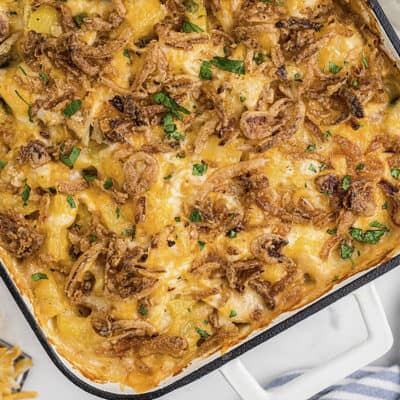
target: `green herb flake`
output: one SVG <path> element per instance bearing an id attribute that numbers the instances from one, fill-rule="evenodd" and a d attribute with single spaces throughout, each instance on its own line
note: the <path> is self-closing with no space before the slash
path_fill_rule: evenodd
<path id="1" fill-rule="evenodd" d="M 233 318 L 237 316 L 238 315 L 236 311 L 235 310 L 231 310 L 229 316 L 229 318 Z"/>
<path id="2" fill-rule="evenodd" d="M 190 215 L 189 218 L 190 222 L 196 223 L 197 222 L 202 222 L 202 218 L 200 213 L 197 209 L 193 209 L 195 210 L 192 210 Z"/>
<path id="3" fill-rule="evenodd" d="M 230 230 L 227 235 L 229 238 L 236 238 L 237 236 L 237 232 L 234 230 Z"/>
<path id="4" fill-rule="evenodd" d="M 186 21 L 184 21 L 182 25 L 182 28 L 183 32 L 188 33 L 194 32 L 199 33 L 204 32 L 204 30 L 202 29 L 197 25 L 193 23 Z"/>
<path id="5" fill-rule="evenodd" d="M 116 218 L 119 219 L 121 214 L 121 211 L 119 207 L 117 207 L 116 210 Z"/>
<path id="6" fill-rule="evenodd" d="M 79 99 L 75 99 L 63 110 L 63 114 L 68 117 L 71 117 L 81 109 L 82 105 L 82 101 Z"/>
<path id="7" fill-rule="evenodd" d="M 204 241 L 200 241 L 199 239 L 198 244 L 201 252 L 204 248 L 206 243 Z"/>
<path id="8" fill-rule="evenodd" d="M 264 63 L 266 58 L 264 54 L 260 52 L 259 52 L 255 54 L 254 53 L 253 60 L 257 65 L 262 65 L 260 64 Z"/>
<path id="9" fill-rule="evenodd" d="M 76 25 L 80 28 L 84 22 L 84 21 L 88 16 L 88 14 L 84 12 L 79 14 L 78 14 L 73 17 L 73 19 Z"/>
<path id="10" fill-rule="evenodd" d="M 46 85 L 47 85 L 49 81 L 49 79 L 47 75 L 44 73 L 43 72 L 39 73 L 40 80 L 41 79 L 44 83 Z"/>
<path id="11" fill-rule="evenodd" d="M 210 61 L 212 65 L 213 65 L 219 69 L 233 73 L 241 75 L 245 75 L 244 61 L 238 60 L 232 60 L 224 57 L 220 57 L 216 56 Z"/>
<path id="12" fill-rule="evenodd" d="M 347 176 L 344 176 L 342 183 L 342 188 L 345 192 L 346 191 L 349 189 L 351 181 L 351 177 L 349 175 L 345 175 Z"/>
<path id="13" fill-rule="evenodd" d="M 19 90 L 14 90 L 15 93 L 19 99 L 25 103 L 28 107 L 27 113 L 29 118 L 29 122 L 33 123 L 32 114 L 31 110 L 32 104 L 26 101 L 18 91 Z"/>
<path id="14" fill-rule="evenodd" d="M 85 181 L 90 182 L 94 181 L 97 177 L 95 175 L 85 174 L 84 176 L 83 174 L 83 179 L 84 177 Z"/>
<path id="15" fill-rule="evenodd" d="M 357 165 L 356 170 L 364 170 L 365 166 L 365 164 L 361 163 Z"/>
<path id="16" fill-rule="evenodd" d="M 381 224 L 377 221 L 370 222 L 371 227 L 379 228 L 374 230 L 368 230 L 364 231 L 359 228 L 351 227 L 349 231 L 350 236 L 361 243 L 374 244 L 378 243 L 384 234 L 390 230 L 387 227 Z"/>
<path id="17" fill-rule="evenodd" d="M 131 240 L 134 240 L 136 236 L 136 225 L 133 225 L 132 228 L 129 228 L 125 230 L 122 232 L 121 233 L 122 236 L 131 236 Z"/>
<path id="18" fill-rule="evenodd" d="M 192 170 L 192 175 L 195 176 L 202 176 L 206 174 L 208 167 L 209 166 L 205 163 L 203 162 L 200 164 L 194 164 Z"/>
<path id="19" fill-rule="evenodd" d="M 382 209 L 388 209 L 388 203 L 386 202 L 382 205 Z"/>
<path id="20" fill-rule="evenodd" d="M 339 276 L 337 275 L 336 274 L 332 280 L 332 282 L 337 282 L 339 280 Z"/>
<path id="21" fill-rule="evenodd" d="M 240 102 L 242 102 L 242 103 L 246 101 L 246 97 L 244 96 L 240 96 Z"/>
<path id="22" fill-rule="evenodd" d="M 343 61 L 344 66 L 348 66 L 351 64 L 349 62 L 345 60 L 344 63 Z"/>
<path id="23" fill-rule="evenodd" d="M 323 163 L 322 163 L 319 169 L 320 173 L 321 172 L 328 168 L 327 164 Z"/>
<path id="24" fill-rule="evenodd" d="M 24 69 L 20 64 L 18 67 L 18 68 L 23 74 L 23 75 L 27 76 L 28 75 Z"/>
<path id="25" fill-rule="evenodd" d="M 301 73 L 297 72 L 294 74 L 294 80 L 300 82 L 302 82 L 301 75 Z"/>
<path id="26" fill-rule="evenodd" d="M 98 239 L 99 238 L 95 235 L 93 234 L 89 236 L 89 241 L 92 243 L 97 241 Z"/>
<path id="27" fill-rule="evenodd" d="M 80 154 L 81 150 L 80 148 L 73 146 L 69 155 L 70 156 L 65 156 L 64 154 L 60 154 L 59 158 L 61 162 L 62 162 L 67 166 L 70 168 L 73 168 L 74 164 L 78 158 Z"/>
<path id="28" fill-rule="evenodd" d="M 44 280 L 48 280 L 48 276 L 44 273 L 38 272 L 39 273 L 35 273 L 31 275 L 32 280 L 35 281 Z"/>
<path id="29" fill-rule="evenodd" d="M 311 152 L 315 150 L 316 149 L 316 145 L 314 144 L 310 144 L 312 145 L 308 145 L 306 149 L 307 152 Z"/>
<path id="30" fill-rule="evenodd" d="M 172 174 L 170 174 L 168 175 L 163 177 L 164 180 L 170 180 L 172 178 Z"/>
<path id="31" fill-rule="evenodd" d="M 27 180 L 25 179 L 23 180 L 24 186 L 24 187 L 23 191 L 21 195 L 21 199 L 23 200 L 24 204 L 25 206 L 26 204 L 26 203 L 29 199 L 31 191 L 31 187 L 27 184 Z"/>
<path id="32" fill-rule="evenodd" d="M 104 188 L 104 189 L 108 190 L 113 187 L 113 182 L 112 178 L 108 177 L 103 186 Z"/>
<path id="33" fill-rule="evenodd" d="M 359 84 L 357 79 L 354 79 L 352 85 L 354 88 L 358 88 Z"/>
<path id="34" fill-rule="evenodd" d="M 176 155 L 176 159 L 177 158 L 183 159 L 187 156 L 183 153 L 177 153 Z"/>
<path id="35" fill-rule="evenodd" d="M 340 246 L 340 255 L 343 260 L 351 259 L 352 256 L 354 251 L 354 247 L 349 246 L 343 243 Z"/>
<path id="36" fill-rule="evenodd" d="M 343 67 L 341 67 L 330 61 L 329 62 L 329 70 L 332 74 L 336 74 L 340 72 L 341 71 Z"/>
<path id="37" fill-rule="evenodd" d="M 198 327 L 195 328 L 195 329 L 198 334 L 200 335 L 201 339 L 206 339 L 210 337 L 212 335 L 207 332 L 207 331 L 202 329 Z"/>
<path id="38" fill-rule="evenodd" d="M 391 169 L 391 175 L 393 178 L 397 180 L 399 178 L 400 174 L 400 169 Z"/>
<path id="39" fill-rule="evenodd" d="M 332 228 L 334 229 L 327 229 L 327 230 L 326 232 L 330 235 L 336 234 L 337 232 L 337 228 Z"/>
<path id="40" fill-rule="evenodd" d="M 179 223 L 180 221 L 181 223 L 181 218 L 178 216 L 174 218 L 175 221 Z"/>
<path id="41" fill-rule="evenodd" d="M 6 161 L 0 160 L 0 170 L 4 169 L 8 163 L 8 161 Z"/>
<path id="42" fill-rule="evenodd" d="M 323 135 L 324 139 L 326 139 L 332 136 L 332 133 L 328 130 L 324 132 Z"/>
<path id="43" fill-rule="evenodd" d="M 139 313 L 144 316 L 145 315 L 147 315 L 148 314 L 148 310 L 144 304 L 142 302 L 139 307 Z"/>
<path id="44" fill-rule="evenodd" d="M 190 111 L 176 103 L 176 101 L 166 94 L 162 92 L 157 93 L 153 95 L 153 100 L 155 103 L 164 105 L 174 116 L 180 120 L 183 120 L 183 116 L 182 113 L 185 114 L 190 114 Z"/>
<path id="45" fill-rule="evenodd" d="M 66 198 L 67 200 L 67 201 L 72 209 L 76 208 L 76 203 L 72 195 L 68 194 Z"/>
<path id="46" fill-rule="evenodd" d="M 317 172 L 317 170 L 313 164 L 310 164 L 308 168 L 308 170 L 309 170 L 315 173 Z"/>
<path id="47" fill-rule="evenodd" d="M 200 69 L 199 78 L 205 80 L 212 80 L 212 73 L 211 66 L 212 64 L 208 61 L 203 61 L 200 67 Z"/>
<path id="48" fill-rule="evenodd" d="M 363 54 L 361 58 L 362 62 L 366 69 L 367 68 L 368 70 L 369 66 L 369 65 L 365 55 Z"/>

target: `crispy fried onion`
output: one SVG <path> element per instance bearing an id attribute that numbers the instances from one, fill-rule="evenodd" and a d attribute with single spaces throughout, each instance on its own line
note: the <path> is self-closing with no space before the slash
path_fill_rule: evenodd
<path id="1" fill-rule="evenodd" d="M 292 100 L 287 98 L 283 98 L 275 102 L 268 111 L 248 111 L 243 113 L 240 122 L 240 127 L 243 134 L 246 138 L 251 140 L 250 151 L 255 152 L 262 153 L 274 146 L 291 137 L 297 130 L 304 118 L 305 114 L 305 108 L 302 102 L 297 103 Z"/>
<path id="2" fill-rule="evenodd" d="M 157 23 L 154 28 L 155 32 L 158 36 L 160 42 L 168 46 L 184 50 L 192 50 L 194 44 L 205 43 L 210 39 L 206 33 L 199 33 L 193 32 L 187 33 L 183 32 L 178 32 L 174 31 L 170 25 L 162 23 Z"/>
<path id="3" fill-rule="evenodd" d="M 120 239 L 112 239 L 107 250 L 105 277 L 105 293 L 118 295 L 119 297 L 126 298 L 132 296 L 139 299 L 148 296 L 154 290 L 158 283 L 158 279 L 148 272 L 140 265 L 139 260 L 143 253 L 140 248 L 128 249 L 125 242 Z"/>
<path id="4" fill-rule="evenodd" d="M 379 185 L 382 189 L 388 201 L 389 209 L 389 213 L 392 221 L 396 226 L 400 226 L 400 189 L 396 186 L 393 185 L 389 182 L 385 180 L 380 180 Z"/>
<path id="5" fill-rule="evenodd" d="M 25 221 L 22 215 L 10 210 L 4 212 L 0 212 L 0 245 L 15 256 L 17 258 L 24 258 L 31 255 L 40 249 L 44 241 L 45 236 L 34 229 Z"/>
<path id="6" fill-rule="evenodd" d="M 25 146 L 21 146 L 19 150 L 19 154 L 17 158 L 19 162 L 24 163 L 30 163 L 32 168 L 36 168 L 49 162 L 51 158 L 46 149 L 46 145 L 42 141 L 38 140 L 30 140 Z"/>
<path id="7" fill-rule="evenodd" d="M 150 187 L 158 178 L 159 168 L 157 160 L 150 154 L 143 152 L 137 152 L 130 157 L 124 164 L 124 173 L 125 177 L 124 190 L 130 195 L 135 198 L 147 191 Z"/>

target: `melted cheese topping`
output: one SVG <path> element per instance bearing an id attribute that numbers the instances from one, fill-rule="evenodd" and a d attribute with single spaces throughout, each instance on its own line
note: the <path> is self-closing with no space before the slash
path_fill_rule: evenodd
<path id="1" fill-rule="evenodd" d="M 379 148 L 370 155 L 368 148 L 378 136 L 400 138 L 399 72 L 387 56 L 372 46 L 377 37 L 359 27 L 336 2 L 292 0 L 283 3 L 231 0 L 209 1 L 198 0 L 179 2 L 178 11 L 171 11 L 169 3 L 152 0 L 122 1 L 126 12 L 121 22 L 102 34 L 85 27 L 85 18 L 111 18 L 119 1 L 93 0 L 67 0 L 61 4 L 68 9 L 75 26 L 68 28 L 89 46 L 99 46 L 107 35 L 113 39 L 129 28 L 129 40 L 113 52 L 93 77 L 69 75 L 64 64 L 55 65 L 49 53 L 42 59 L 48 64 L 38 65 L 24 58 L 22 49 L 30 30 L 53 40 L 65 36 L 65 9 L 49 0 L 34 8 L 29 0 L 3 1 L 0 8 L 10 23 L 10 34 L 18 32 L 20 36 L 11 56 L 0 68 L 0 96 L 5 110 L 0 110 L 1 211 L 12 210 L 24 216 L 27 224 L 45 238 L 38 252 L 19 260 L 4 249 L 0 254 L 22 292 L 31 299 L 36 316 L 49 339 L 76 368 L 95 381 L 121 382 L 143 392 L 154 387 L 196 358 L 220 349 L 225 351 L 257 328 L 265 327 L 282 312 L 306 305 L 330 289 L 335 283 L 386 260 L 398 251 L 399 228 L 393 221 L 393 199 L 380 189 L 378 179 L 385 179 L 395 188 L 400 165 L 389 167 L 386 149 Z M 122 118 L 120 111 L 110 106 L 110 101 L 129 92 L 145 67 L 148 50 L 156 41 L 168 65 L 167 78 L 152 77 L 145 87 L 157 86 L 188 111 L 183 120 L 173 119 L 182 140 L 171 141 L 161 125 L 168 107 L 159 112 L 143 130 L 132 125 L 123 143 L 105 140 L 99 127 L 103 118 Z M 85 304 L 67 297 L 65 285 L 85 248 L 84 239 L 90 243 L 117 238 L 131 250 L 143 248 L 147 258 L 136 262 L 158 283 L 147 296 L 119 296 L 106 290 L 106 251 L 89 265 L 94 281 Z M 330 173 L 340 177 L 342 201 L 346 191 L 345 176 L 356 182 L 371 160 L 383 170 L 378 178 L 372 175 L 374 211 L 366 215 L 354 212 L 352 226 L 364 230 L 385 230 L 376 244 L 356 240 L 347 227 L 327 257 L 321 257 L 321 250 L 339 226 L 342 212 L 332 209 L 331 194 L 318 192 L 315 178 Z M 256 278 L 270 289 L 288 275 L 286 262 L 296 267 L 295 275 L 288 285 L 272 294 L 276 306 L 270 307 L 264 296 L 247 283 L 242 289 L 231 285 L 223 273 L 199 275 L 193 272 L 194 264 L 210 255 L 222 257 L 229 266 L 255 259 L 251 244 L 261 235 L 278 234 L 287 241 L 274 262 L 257 259 L 262 268 Z M 272 211 L 253 201 L 262 191 L 249 194 L 245 204 L 247 171 L 225 182 L 207 197 L 209 204 L 222 204 L 229 210 L 241 209 L 244 215 L 238 225 L 225 230 L 214 221 L 200 228 L 190 216 L 215 171 L 257 158 L 266 160 L 256 173 L 268 179 L 268 201 L 280 211 Z M 101 336 L 92 323 L 99 311 L 111 314 L 110 321 L 146 321 L 157 334 L 185 338 L 186 348 L 183 356 L 160 352 L 142 354 L 137 348 L 115 355 L 105 351 L 114 337 Z M 240 123 L 244 112 L 267 112 L 281 97 L 304 106 L 305 111 L 293 134 L 260 154 L 251 150 L 258 142 L 247 138 Z M 354 129 L 355 110 L 334 124 L 329 118 L 330 109 L 312 114 L 319 97 L 307 98 L 316 76 L 333 84 L 346 81 L 363 102 L 363 113 Z M 138 199 L 129 194 L 119 203 L 112 190 L 125 194 L 127 177 L 125 171 L 126 159 L 147 147 L 163 144 L 169 150 L 150 153 L 158 165 L 158 173 L 145 192 L 146 218 L 137 220 Z M 206 38 L 183 48 L 155 35 L 155 25 L 170 21 L 178 35 L 184 34 L 179 26 L 183 20 L 194 24 Z M 289 27 L 284 33 L 275 23 L 289 21 L 289 17 L 325 19 L 321 26 L 308 28 L 308 37 L 298 39 L 295 54 L 291 58 Z M 202 62 L 226 55 L 231 60 L 244 61 L 245 74 L 236 74 L 212 65 L 212 81 L 198 77 Z M 61 106 L 39 107 L 32 120 L 30 111 L 45 98 L 34 87 L 50 84 L 62 94 L 71 85 L 73 96 Z M 52 160 L 38 167 L 20 160 L 21 147 L 34 140 L 44 142 Z M 335 137 L 347 139 L 360 150 L 361 157 L 352 168 L 351 154 L 337 144 Z M 81 149 L 71 169 L 59 160 L 63 147 Z M 204 123 L 217 120 L 200 151 L 193 150 Z M 255 7 L 270 7 L 249 15 L 247 27 L 240 23 L 241 15 L 252 2 Z M 193 86 L 174 95 L 173 84 L 177 78 L 189 79 Z M 74 98 L 82 100 L 82 107 L 70 115 L 64 113 Z M 303 123 L 305 115 L 313 120 L 323 137 L 319 137 Z M 65 183 L 85 182 L 80 190 L 60 190 Z M 298 204 L 307 204 L 324 215 L 319 222 L 312 213 Z M 363 92 L 364 77 L 372 82 L 372 96 Z M 97 176 L 87 184 L 81 177 L 94 169 Z M 310 55 L 295 62 L 304 44 Z M 277 58 L 284 66 L 284 78 L 278 78 Z M 324 6 L 335 10 L 331 19 L 323 16 Z M 108 232 L 104 237 L 97 237 L 96 226 Z M 203 95 L 208 86 L 218 99 Z M 221 119 L 221 108 L 228 116 L 228 125 Z M 201 173 L 194 173 L 197 164 L 204 167 Z M 334 89 L 328 84 L 321 96 Z M 218 337 L 226 328 L 231 334 Z M 110 178 L 114 187 L 104 186 Z M 281 45 L 280 56 L 273 52 Z M 283 121 L 288 110 L 279 116 Z"/>

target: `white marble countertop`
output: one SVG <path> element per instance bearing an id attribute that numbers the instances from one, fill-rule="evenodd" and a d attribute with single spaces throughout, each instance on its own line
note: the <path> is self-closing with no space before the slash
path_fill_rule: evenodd
<path id="1" fill-rule="evenodd" d="M 363 340 L 366 334 L 355 300 L 351 296 L 322 311 L 244 355 L 242 359 L 249 369 L 260 382 L 267 383 L 271 378 L 291 369 L 314 366 L 324 362 L 342 351 Z M 7 341 L 17 344 L 33 357 L 35 365 L 29 376 L 25 387 L 30 390 L 38 390 L 40 400 L 93 400 L 98 398 L 82 391 L 67 380 L 51 362 L 30 329 L 27 323 L 13 301 L 4 284 L 0 281 L 0 336 Z M 396 269 L 378 279 L 375 283 L 385 309 L 394 337 L 393 347 L 388 353 L 375 362 L 378 365 L 390 365 L 400 362 L 400 271 Z M 162 398 L 164 400 L 186 400 L 190 394 L 191 400 L 199 400 L 211 395 L 220 400 L 238 400 L 238 397 L 219 372 L 215 371 L 203 378 Z M 382 5 L 396 28 L 400 31 L 400 0 L 382 0 Z"/>

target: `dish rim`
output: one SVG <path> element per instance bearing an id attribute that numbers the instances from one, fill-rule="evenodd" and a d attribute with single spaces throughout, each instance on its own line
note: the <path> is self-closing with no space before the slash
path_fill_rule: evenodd
<path id="1" fill-rule="evenodd" d="M 371 268 L 368 272 L 341 287 L 336 288 L 330 293 L 299 310 L 284 320 L 262 331 L 255 336 L 238 345 L 224 354 L 208 362 L 192 372 L 161 388 L 139 394 L 120 394 L 97 388 L 78 377 L 72 368 L 68 368 L 56 351 L 54 347 L 47 339 L 44 333 L 12 279 L 10 273 L 0 259 L 0 276 L 14 299 L 18 307 L 38 340 L 52 362 L 67 379 L 84 391 L 107 400 L 152 400 L 164 395 L 193 382 L 210 373 L 232 360 L 263 343 L 344 297 L 400 265 L 400 253 L 384 263 Z M 370 7 L 378 23 L 385 33 L 395 52 L 400 58 L 400 40 L 393 26 L 389 21 L 378 0 L 365 0 L 366 5 Z"/>

